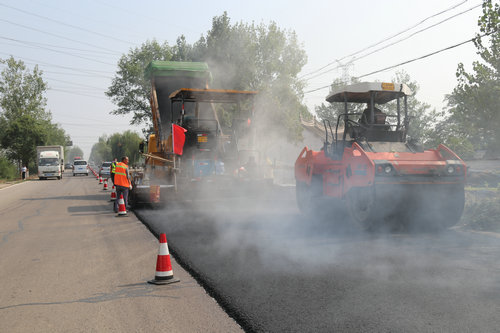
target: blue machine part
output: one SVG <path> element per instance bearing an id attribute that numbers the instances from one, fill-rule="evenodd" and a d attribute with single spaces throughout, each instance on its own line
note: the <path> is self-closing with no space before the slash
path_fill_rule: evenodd
<path id="1" fill-rule="evenodd" d="M 204 177 L 209 176 L 214 174 L 214 170 L 215 166 L 213 160 L 203 159 L 204 160 L 199 159 L 201 160 L 195 160 L 193 161 L 194 165 L 194 176 L 197 177 Z"/>

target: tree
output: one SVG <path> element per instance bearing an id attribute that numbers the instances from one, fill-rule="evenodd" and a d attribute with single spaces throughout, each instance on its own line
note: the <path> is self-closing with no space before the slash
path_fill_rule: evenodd
<path id="1" fill-rule="evenodd" d="M 99 163 L 106 161 L 112 161 L 115 157 L 119 160 L 124 156 L 128 156 L 130 165 L 137 164 L 140 160 L 141 156 L 139 152 L 139 144 L 144 140 L 136 133 L 128 130 L 122 133 L 115 133 L 108 137 L 104 135 L 100 137 L 98 142 L 92 146 L 89 160 Z"/>
<path id="2" fill-rule="evenodd" d="M 72 161 L 76 158 L 74 157 L 82 157 L 83 159 L 84 154 L 82 150 L 82 149 L 77 146 L 74 146 L 66 152 L 66 161 Z"/>
<path id="3" fill-rule="evenodd" d="M 302 104 L 303 92 L 303 83 L 296 78 L 306 61 L 306 55 L 294 32 L 282 30 L 273 21 L 268 25 L 261 25 L 238 23 L 233 26 L 225 13 L 212 19 L 212 28 L 193 45 L 189 45 L 183 36 L 179 37 L 175 46 L 171 47 L 166 43 L 161 45 L 154 41 L 145 43 L 120 59 L 118 71 L 106 94 L 119 107 L 111 113 L 118 114 L 133 114 L 132 123 L 150 122 L 151 116 L 149 101 L 150 83 L 145 81 L 143 72 L 148 63 L 153 60 L 195 61 L 207 62 L 214 78 L 211 88 L 245 90 L 257 90 L 261 93 L 255 108 L 256 118 L 262 132 L 280 131 L 288 138 L 295 141 L 300 139 L 302 130 L 299 120 L 299 114 L 310 117 L 306 107 Z M 231 126 L 232 116 L 228 109 L 218 108 L 219 115 L 225 126 Z"/>
<path id="4" fill-rule="evenodd" d="M 46 102 L 45 93 L 48 86 L 42 77 L 42 73 L 36 65 L 32 72 L 28 69 L 22 61 L 17 61 L 12 57 L 6 60 L 0 59 L 0 63 L 8 65 L 0 74 L 0 106 L 1 110 L 0 117 L 0 144 L 4 149 L 7 158 L 27 166 L 33 166 L 36 158 L 36 146 L 43 145 L 65 145 L 70 139 L 59 125 L 53 124 L 50 112 L 45 110 Z"/>
<path id="5" fill-rule="evenodd" d="M 420 88 L 416 81 L 412 81 L 408 73 L 404 71 L 398 71 L 391 82 L 405 84 L 409 87 L 413 94 L 407 98 L 408 112 L 410 119 L 410 126 L 408 130 L 408 137 L 417 139 L 423 142 L 427 142 L 427 135 L 433 114 L 430 109 L 430 105 L 426 103 L 419 101 L 416 96 Z M 315 107 L 316 113 L 321 120 L 329 120 L 333 127 L 337 121 L 338 115 L 345 113 L 345 108 L 344 103 L 332 103 L 328 105 L 323 104 Z M 348 84 L 353 84 L 361 82 L 357 78 L 351 77 L 347 77 L 348 81 L 346 84 L 346 78 L 339 78 L 335 79 L 330 88 L 330 92 L 339 89 Z M 397 111 L 397 104 L 395 100 L 382 106 L 383 112 L 389 115 L 395 115 Z M 354 103 L 348 103 L 348 111 L 351 113 L 362 113 L 366 108 L 366 104 Z"/>
<path id="6" fill-rule="evenodd" d="M 0 63 L 8 65 L 0 74 L 0 144 L 4 148 L 6 157 L 28 166 L 36 159 L 36 146 L 40 145 L 55 144 L 65 145 L 69 138 L 61 127 L 51 122 L 51 114 L 45 110 L 46 100 L 44 96 L 47 86 L 42 77 L 42 73 L 36 65 L 32 72 L 21 62 L 11 57 L 6 60 L 0 59 Z"/>
<path id="7" fill-rule="evenodd" d="M 481 35 L 478 33 L 474 43 L 481 61 L 475 61 L 472 66 L 472 73 L 467 72 L 463 64 L 459 64 L 457 70 L 457 85 L 447 99 L 447 110 L 441 115 L 444 119 L 438 128 L 449 135 L 446 142 L 453 150 L 463 145 L 477 149 L 486 149 L 490 155 L 500 156 L 500 41 L 500 3 L 493 4 L 491 0 L 484 0 L 483 5 L 483 15 L 479 18 L 478 24 Z"/>
<path id="8" fill-rule="evenodd" d="M 113 80 L 111 85 L 106 92 L 106 94 L 118 108 L 110 112 L 115 115 L 134 114 L 130 124 L 150 124 L 152 120 L 149 99 L 151 86 L 144 76 L 144 70 L 149 63 L 154 60 L 163 60 L 167 61 L 172 60 L 172 49 L 167 43 L 159 44 L 156 40 L 144 42 L 140 48 L 132 49 L 128 54 L 121 57 L 118 64 L 118 70 Z M 177 50 L 181 50 L 182 40 L 178 42 Z"/>
<path id="9" fill-rule="evenodd" d="M 111 136 L 108 141 L 108 145 L 111 147 L 112 155 L 119 160 L 124 156 L 129 156 L 129 164 L 133 165 L 139 162 L 141 156 L 139 150 L 139 145 L 143 139 L 136 133 L 128 130 L 122 133 L 116 133 Z"/>
<path id="10" fill-rule="evenodd" d="M 101 135 L 103 136 L 99 137 L 98 142 L 93 145 L 91 151 L 89 159 L 89 161 L 93 161 L 97 164 L 99 164 L 105 161 L 111 161 L 113 158 L 111 148 L 108 144 L 108 139 L 106 135 Z"/>
<path id="11" fill-rule="evenodd" d="M 317 116 L 322 120 L 329 120 L 333 127 L 337 122 L 338 116 L 345 113 L 345 107 L 343 103 L 321 103 L 321 106 L 315 106 L 315 111 Z M 334 80 L 330 87 L 330 93 L 335 90 L 341 88 L 346 85 L 351 84 L 359 83 L 359 80 L 353 77 L 349 77 L 347 83 L 345 78 L 338 78 Z M 357 112 L 361 113 L 366 107 L 365 105 L 361 105 L 358 103 L 348 103 L 348 108 L 349 112 Z"/>
<path id="12" fill-rule="evenodd" d="M 13 164 L 11 160 L 4 156 L 2 152 L 0 152 L 0 179 L 13 179 L 17 177 L 18 175 L 17 169 L 15 165 L 16 164 Z"/>
<path id="13" fill-rule="evenodd" d="M 300 124 L 300 115 L 311 117 L 306 107 L 302 104 L 303 92 L 303 82 L 296 77 L 306 62 L 306 55 L 294 32 L 280 29 L 275 22 L 260 25 L 239 23 L 231 25 L 229 17 L 225 14 L 213 18 L 211 30 L 194 45 L 192 55 L 194 60 L 207 62 L 214 78 L 213 87 L 218 88 L 245 90 L 258 90 L 259 94 L 255 109 L 256 124 L 262 135 L 279 132 L 281 136 L 293 141 L 297 141 L 301 139 L 302 128 Z M 230 122 L 232 117 L 222 114 L 220 118 Z"/>

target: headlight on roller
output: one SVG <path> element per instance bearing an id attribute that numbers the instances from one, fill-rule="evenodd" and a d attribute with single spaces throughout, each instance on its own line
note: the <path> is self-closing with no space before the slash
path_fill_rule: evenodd
<path id="1" fill-rule="evenodd" d="M 397 172 L 393 165 L 389 161 L 385 160 L 374 160 L 375 165 L 376 175 L 381 176 L 393 176 L 397 174 Z"/>
<path id="2" fill-rule="evenodd" d="M 460 161 L 456 160 L 447 160 L 445 169 L 444 174 L 446 175 L 453 176 L 457 176 L 464 175 L 464 169 L 463 165 Z"/>

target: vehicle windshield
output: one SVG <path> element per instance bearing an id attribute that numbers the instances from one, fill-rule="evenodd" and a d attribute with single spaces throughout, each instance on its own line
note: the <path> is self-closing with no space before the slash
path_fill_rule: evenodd
<path id="1" fill-rule="evenodd" d="M 111 162 L 106 162 L 102 164 L 102 168 L 109 168 L 111 166 Z"/>
<path id="2" fill-rule="evenodd" d="M 39 161 L 39 166 L 57 166 L 59 162 L 57 158 L 41 158 Z"/>
<path id="3" fill-rule="evenodd" d="M 75 160 L 74 165 L 87 165 L 87 162 L 85 161 L 76 161 Z"/>

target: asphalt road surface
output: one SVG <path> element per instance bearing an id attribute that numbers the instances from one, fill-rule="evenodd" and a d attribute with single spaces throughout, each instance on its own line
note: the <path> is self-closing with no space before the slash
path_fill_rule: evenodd
<path id="1" fill-rule="evenodd" d="M 364 233 L 345 223 L 343 212 L 334 213 L 327 222 L 317 217 L 304 217 L 297 211 L 292 188 L 275 194 L 265 192 L 256 200 L 241 200 L 237 199 L 215 200 L 207 193 L 204 201 L 170 204 L 165 210 L 138 209 L 135 214 L 156 233 L 166 232 L 170 250 L 178 260 L 247 332 L 498 332 L 500 325 L 500 240 L 496 234 L 480 234 L 454 228 L 443 232 L 395 233 Z"/>
<path id="2" fill-rule="evenodd" d="M 68 172 L 62 180 L 30 181 L 0 189 L 0 332 L 242 332 L 240 326 L 226 314 L 195 280 L 173 260 L 174 275 L 181 282 L 165 286 L 157 286 L 146 283 L 154 277 L 159 244 L 157 240 L 133 214 L 126 217 L 116 217 L 111 208 L 109 191 L 105 192 L 93 177 L 70 177 Z"/>

